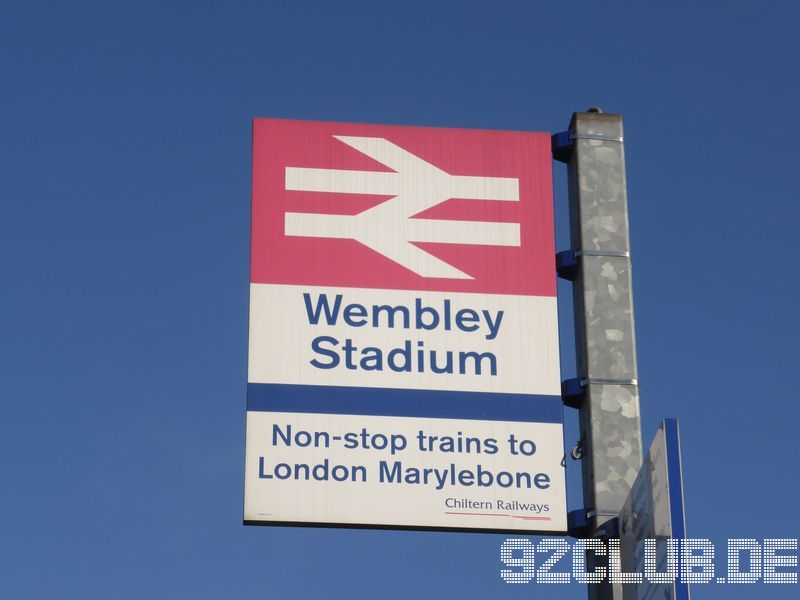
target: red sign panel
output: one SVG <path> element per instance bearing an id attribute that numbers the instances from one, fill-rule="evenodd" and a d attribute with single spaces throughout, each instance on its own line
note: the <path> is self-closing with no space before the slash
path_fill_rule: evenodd
<path id="1" fill-rule="evenodd" d="M 344 287 L 471 292 L 533 296 L 556 296 L 555 284 L 550 139 L 546 133 L 511 132 L 259 119 L 254 122 L 252 251 L 251 279 L 253 283 L 330 285 Z"/>

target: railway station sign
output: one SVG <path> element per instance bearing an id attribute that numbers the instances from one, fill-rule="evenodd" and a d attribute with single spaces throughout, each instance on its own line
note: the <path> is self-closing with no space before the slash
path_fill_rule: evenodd
<path id="1" fill-rule="evenodd" d="M 254 120 L 250 306 L 244 523 L 540 532 L 563 533 L 567 529 L 554 252 L 550 134 L 260 119 Z"/>

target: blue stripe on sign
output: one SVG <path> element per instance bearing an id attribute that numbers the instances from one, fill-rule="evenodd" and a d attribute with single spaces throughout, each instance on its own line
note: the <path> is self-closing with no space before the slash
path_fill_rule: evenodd
<path id="1" fill-rule="evenodd" d="M 563 409 L 560 396 L 394 389 L 248 383 L 247 411 L 254 411 L 418 417 L 554 423 L 563 423 Z"/>
<path id="2" fill-rule="evenodd" d="M 684 503 L 682 485 L 682 469 L 678 423 L 676 419 L 664 419 L 664 427 L 667 464 L 672 537 L 681 540 L 685 538 L 685 526 Z M 681 579 L 675 582 L 675 600 L 689 600 L 689 586 Z"/>

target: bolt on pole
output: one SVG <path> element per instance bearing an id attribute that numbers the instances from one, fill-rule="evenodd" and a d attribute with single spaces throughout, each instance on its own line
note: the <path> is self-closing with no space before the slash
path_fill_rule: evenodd
<path id="1" fill-rule="evenodd" d="M 588 524 L 588 534 L 593 537 L 615 537 L 616 521 L 642 464 L 642 449 L 632 294 L 631 267 L 622 116 L 613 114 L 603 114 L 598 108 L 573 114 L 569 128 L 570 152 L 560 159 L 568 164 L 569 200 L 572 257 L 575 267 L 572 278 L 577 361 L 579 422 L 583 448 L 582 467 L 583 496 Z M 589 600 L 623 600 L 623 584 L 589 584 Z M 599 557 L 596 567 L 608 557 Z"/>

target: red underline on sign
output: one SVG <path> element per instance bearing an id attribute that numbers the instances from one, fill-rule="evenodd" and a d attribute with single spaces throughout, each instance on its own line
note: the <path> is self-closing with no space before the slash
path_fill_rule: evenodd
<path id="1" fill-rule="evenodd" d="M 502 517 L 507 517 L 519 519 L 548 521 L 553 520 L 549 517 L 531 516 L 521 516 L 499 513 L 487 513 L 465 512 L 445 511 L 444 514 L 451 515 L 483 516 Z"/>
<path id="2" fill-rule="evenodd" d="M 464 512 L 451 512 L 445 511 L 444 514 L 457 515 L 484 516 L 503 517 L 507 517 L 512 516 L 507 514 L 484 513 Z"/>

